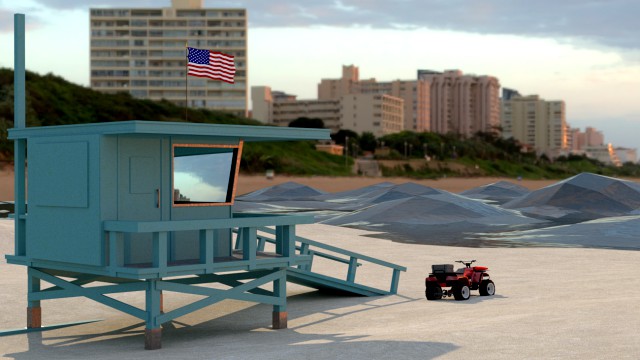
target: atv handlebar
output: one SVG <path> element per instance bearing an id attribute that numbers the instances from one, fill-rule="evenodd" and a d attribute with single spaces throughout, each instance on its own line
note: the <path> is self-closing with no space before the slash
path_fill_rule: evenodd
<path id="1" fill-rule="evenodd" d="M 465 266 L 468 268 L 470 268 L 472 263 L 476 262 L 476 260 L 470 260 L 466 261 L 462 260 L 459 260 L 454 262 L 459 263 L 466 265 Z"/>

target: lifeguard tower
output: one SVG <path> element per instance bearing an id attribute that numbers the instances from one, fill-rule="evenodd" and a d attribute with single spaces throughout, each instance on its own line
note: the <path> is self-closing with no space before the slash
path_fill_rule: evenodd
<path id="1" fill-rule="evenodd" d="M 41 300 L 83 296 L 146 321 L 145 349 L 161 348 L 161 324 L 226 299 L 235 299 L 273 305 L 272 327 L 276 329 L 287 328 L 286 283 L 290 281 L 320 289 L 328 289 L 364 296 L 391 294 L 397 291 L 399 272 L 406 268 L 295 236 L 295 225 L 313 223 L 313 216 L 237 214 L 232 211 L 243 145 L 248 142 L 329 139 L 329 130 L 136 121 L 28 128 L 24 126 L 24 61 L 19 39 L 16 43 L 16 127 L 9 130 L 9 137 L 15 141 L 16 189 L 15 228 L 15 254 L 6 256 L 8 263 L 28 266 L 27 328 L 41 329 Z M 359 260 L 391 268 L 391 288 L 382 290 L 359 284 L 355 281 Z M 317 255 L 347 265 L 347 277 L 340 279 L 312 272 L 312 262 Z M 163 291 L 200 295 L 205 298 L 169 311 L 163 308 Z M 144 310 L 117 300 L 108 294 L 144 291 L 146 302 Z M 209 283 L 225 284 L 226 289 L 197 286 Z M 28 213 L 25 206 L 25 185 L 29 193 Z M 27 147 L 29 164 L 26 178 L 25 165 Z M 49 288 L 41 288 L 41 282 L 51 283 Z"/>

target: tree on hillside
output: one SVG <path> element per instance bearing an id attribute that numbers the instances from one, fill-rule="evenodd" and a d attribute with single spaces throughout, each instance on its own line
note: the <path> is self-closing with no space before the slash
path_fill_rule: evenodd
<path id="1" fill-rule="evenodd" d="M 377 144 L 376 138 L 374 134 L 370 132 L 363 132 L 360 137 L 359 140 L 359 145 L 361 150 L 364 151 L 369 151 L 374 152 L 376 148 Z"/>
<path id="2" fill-rule="evenodd" d="M 337 132 L 331 135 L 332 140 L 337 144 L 342 145 L 346 144 L 345 143 L 345 138 L 348 137 L 350 143 L 359 138 L 358 134 L 356 132 L 346 129 L 342 129 Z"/>
<path id="3" fill-rule="evenodd" d="M 290 122 L 288 126 L 290 127 L 307 128 L 316 128 L 320 129 L 324 128 L 324 123 L 322 119 L 316 118 L 315 118 L 300 117 Z"/>

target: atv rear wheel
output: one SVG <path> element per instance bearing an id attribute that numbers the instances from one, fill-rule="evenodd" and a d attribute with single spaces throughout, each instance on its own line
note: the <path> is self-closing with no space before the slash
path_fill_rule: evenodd
<path id="1" fill-rule="evenodd" d="M 435 284 L 430 284 L 426 286 L 425 294 L 428 301 L 429 300 L 438 300 L 442 298 L 443 294 L 442 288 L 439 285 Z"/>
<path id="2" fill-rule="evenodd" d="M 470 289 L 468 285 L 464 284 L 460 284 L 453 287 L 452 290 L 455 300 L 461 301 L 464 300 L 468 300 L 470 297 Z"/>
<path id="3" fill-rule="evenodd" d="M 480 283 L 479 292 L 481 296 L 491 296 L 495 294 L 495 285 L 493 281 L 491 280 L 485 280 Z"/>

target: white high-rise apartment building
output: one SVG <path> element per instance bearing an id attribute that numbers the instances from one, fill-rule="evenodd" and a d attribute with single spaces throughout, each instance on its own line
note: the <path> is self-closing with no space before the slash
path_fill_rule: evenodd
<path id="1" fill-rule="evenodd" d="M 511 137 L 535 148 L 537 153 L 555 157 L 568 150 L 568 132 L 570 128 L 566 122 L 566 113 L 564 101 L 545 101 L 537 95 L 517 96 L 502 102 L 502 135 L 505 139 Z"/>
<path id="2" fill-rule="evenodd" d="M 245 117 L 247 112 L 247 13 L 245 9 L 235 8 L 203 8 L 203 0 L 172 0 L 170 8 L 94 8 L 90 10 L 91 49 L 90 58 L 90 84 L 92 89 L 106 93 L 127 92 L 138 98 L 157 100 L 165 99 L 182 106 L 187 103 L 190 108 L 205 108 L 228 111 Z M 191 47 L 218 51 L 235 56 L 236 71 L 234 84 L 186 75 L 186 43 Z"/>

